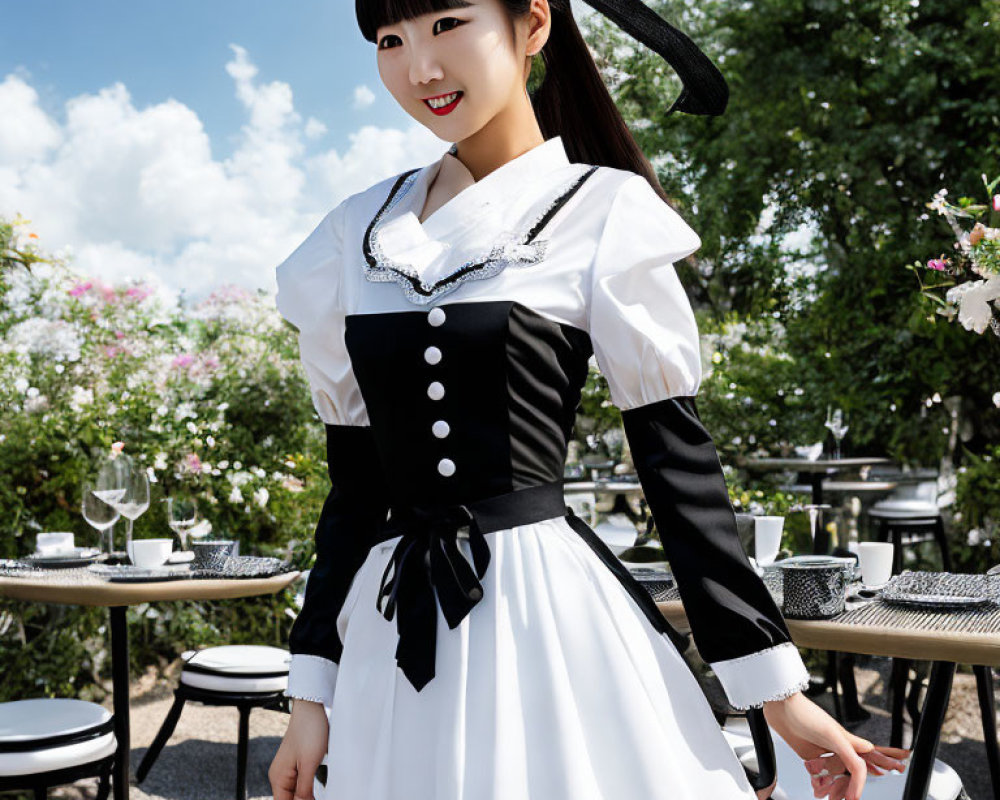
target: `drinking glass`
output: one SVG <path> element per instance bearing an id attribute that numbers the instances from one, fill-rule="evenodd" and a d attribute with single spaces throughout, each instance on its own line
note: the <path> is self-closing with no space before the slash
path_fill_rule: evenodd
<path id="1" fill-rule="evenodd" d="M 87 523 L 97 530 L 100 548 L 106 555 L 111 555 L 113 551 L 113 545 L 112 528 L 120 516 L 119 511 L 100 498 L 96 493 L 98 489 L 98 484 L 96 480 L 88 480 L 83 483 L 82 490 L 81 508 L 82 514 Z"/>
<path id="2" fill-rule="evenodd" d="M 168 524 L 178 537 L 182 551 L 186 551 L 188 547 L 188 534 L 197 521 L 198 513 L 196 500 L 192 495 L 181 493 L 176 493 L 166 498 Z"/>
<path id="3" fill-rule="evenodd" d="M 97 491 L 96 495 L 113 507 L 127 520 L 126 535 L 126 552 L 131 560 L 131 546 L 134 521 L 149 508 L 149 483 L 147 474 L 143 468 L 129 459 L 127 469 L 123 470 L 117 466 L 109 468 L 109 480 L 116 477 L 115 488 Z"/>
<path id="4" fill-rule="evenodd" d="M 849 426 L 845 424 L 844 415 L 842 409 L 838 408 L 831 414 L 828 406 L 828 417 L 825 423 L 825 427 L 829 429 L 835 440 L 835 459 L 841 459 L 841 441 L 849 430 Z"/>

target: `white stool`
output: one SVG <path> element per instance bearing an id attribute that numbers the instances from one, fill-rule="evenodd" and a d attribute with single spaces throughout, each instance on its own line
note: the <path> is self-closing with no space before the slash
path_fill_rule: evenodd
<path id="1" fill-rule="evenodd" d="M 802 760 L 782 738 L 772 730 L 771 734 L 773 740 L 777 770 L 777 785 L 771 796 L 774 800 L 805 800 L 813 797 L 810 777 Z M 926 800 L 956 800 L 966 797 L 961 780 L 952 768 L 936 758 Z M 901 800 L 908 773 L 904 772 L 887 772 L 880 776 L 867 774 L 864 792 L 864 800 Z M 746 719 L 742 717 L 734 717 L 727 720 L 723 730 L 724 736 L 744 766 L 754 769 L 756 759 Z"/>
<path id="2" fill-rule="evenodd" d="M 112 714 L 100 705 L 76 699 L 40 698 L 0 703 L 0 791 L 32 789 L 36 799 L 46 798 L 48 787 L 71 783 L 81 778 L 99 776 L 98 800 L 106 800 L 110 787 L 110 776 L 116 748 Z"/>
<path id="3" fill-rule="evenodd" d="M 290 658 L 288 651 L 276 647 L 252 645 L 225 645 L 182 654 L 185 662 L 173 704 L 161 728 L 137 769 L 137 781 L 142 782 L 175 729 L 185 702 L 191 700 L 208 705 L 235 706 L 239 711 L 236 799 L 246 799 L 246 774 L 250 711 L 257 706 L 286 711 L 288 707 L 284 692 L 287 687 Z"/>

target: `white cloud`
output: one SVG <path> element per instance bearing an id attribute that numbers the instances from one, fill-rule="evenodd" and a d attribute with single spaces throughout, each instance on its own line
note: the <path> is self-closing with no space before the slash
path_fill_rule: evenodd
<path id="1" fill-rule="evenodd" d="M 306 124 L 304 132 L 307 138 L 311 140 L 315 140 L 321 138 L 327 133 L 328 129 L 326 125 L 321 121 L 314 118 L 310 117 Z"/>
<path id="2" fill-rule="evenodd" d="M 226 67 L 246 116 L 232 156 L 222 160 L 213 158 L 211 142 L 197 113 L 173 98 L 139 109 L 122 82 L 71 98 L 65 105 L 65 123 L 53 119 L 40 106 L 38 94 L 25 77 L 10 73 L 0 87 L 0 177 L 0 216 L 27 216 L 45 249 L 71 256 L 77 268 L 105 280 L 142 279 L 196 296 L 222 283 L 234 282 L 250 288 L 273 289 L 273 269 L 341 199 L 386 177 L 437 158 L 447 145 L 414 121 L 406 130 L 363 126 L 350 136 L 347 148 L 306 155 L 305 141 L 323 137 L 327 127 L 317 119 L 305 120 L 295 109 L 292 88 L 282 81 L 262 82 L 245 48 L 232 44 L 233 57 Z"/>
<path id="3" fill-rule="evenodd" d="M 354 90 L 353 108 L 358 109 L 363 109 L 369 107 L 375 102 L 376 96 L 367 85 L 358 85 Z"/>

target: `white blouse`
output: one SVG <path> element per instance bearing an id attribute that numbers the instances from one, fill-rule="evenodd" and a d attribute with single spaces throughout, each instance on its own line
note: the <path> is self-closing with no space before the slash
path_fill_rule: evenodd
<path id="1" fill-rule="evenodd" d="M 698 333 L 691 307 L 672 264 L 700 248 L 700 236 L 656 194 L 642 175 L 602 166 L 551 219 L 532 250 L 508 244 L 507 252 L 526 260 L 505 265 L 497 275 L 466 280 L 446 295 L 449 301 L 490 301 L 514 298 L 546 317 L 590 331 L 598 364 L 608 381 L 613 402 L 625 409 L 673 396 L 696 394 L 701 376 Z M 368 425 L 367 414 L 351 370 L 343 339 L 345 315 L 419 309 L 395 281 L 371 282 L 365 278 L 364 233 L 398 177 L 394 176 L 350 197 L 330 212 L 307 238 L 277 269 L 278 309 L 300 332 L 301 357 L 310 381 L 314 405 L 325 424 Z M 373 244 L 380 257 L 408 267 L 431 285 L 527 229 L 560 194 L 587 170 L 587 165 L 569 163 L 560 137 L 553 137 L 469 185 L 420 223 L 418 219 L 430 184 L 447 155 L 415 172 L 403 196 L 373 229 Z"/>

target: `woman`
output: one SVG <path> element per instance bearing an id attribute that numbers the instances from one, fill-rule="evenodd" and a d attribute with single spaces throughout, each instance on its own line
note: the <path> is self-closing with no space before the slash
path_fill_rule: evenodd
<path id="1" fill-rule="evenodd" d="M 780 614 L 741 548 L 716 451 L 693 403 L 701 376 L 697 327 L 672 263 L 698 250 L 700 238 L 669 205 L 603 85 L 565 0 L 357 0 L 358 25 L 376 48 L 381 79 L 402 108 L 453 147 L 436 162 L 385 180 L 339 204 L 278 269 L 278 309 L 296 327 L 316 409 L 326 425 L 331 489 L 317 529 L 317 559 L 290 643 L 292 716 L 270 773 L 275 799 L 312 798 L 319 761 L 327 754 L 326 796 L 342 800 L 580 800 L 756 796 L 655 605 L 590 529 L 564 507 L 560 478 L 589 357 L 594 353 L 620 409 L 643 488 L 678 582 L 700 653 L 715 669 L 734 707 L 763 706 L 769 723 L 808 763 L 818 796 L 858 799 L 867 770 L 902 769 L 898 752 L 852 736 L 800 693 L 808 677 Z M 719 113 L 719 82 L 709 77 L 674 106 L 692 113 Z M 533 98 L 525 90 L 534 58 L 542 53 L 547 75 Z"/>

